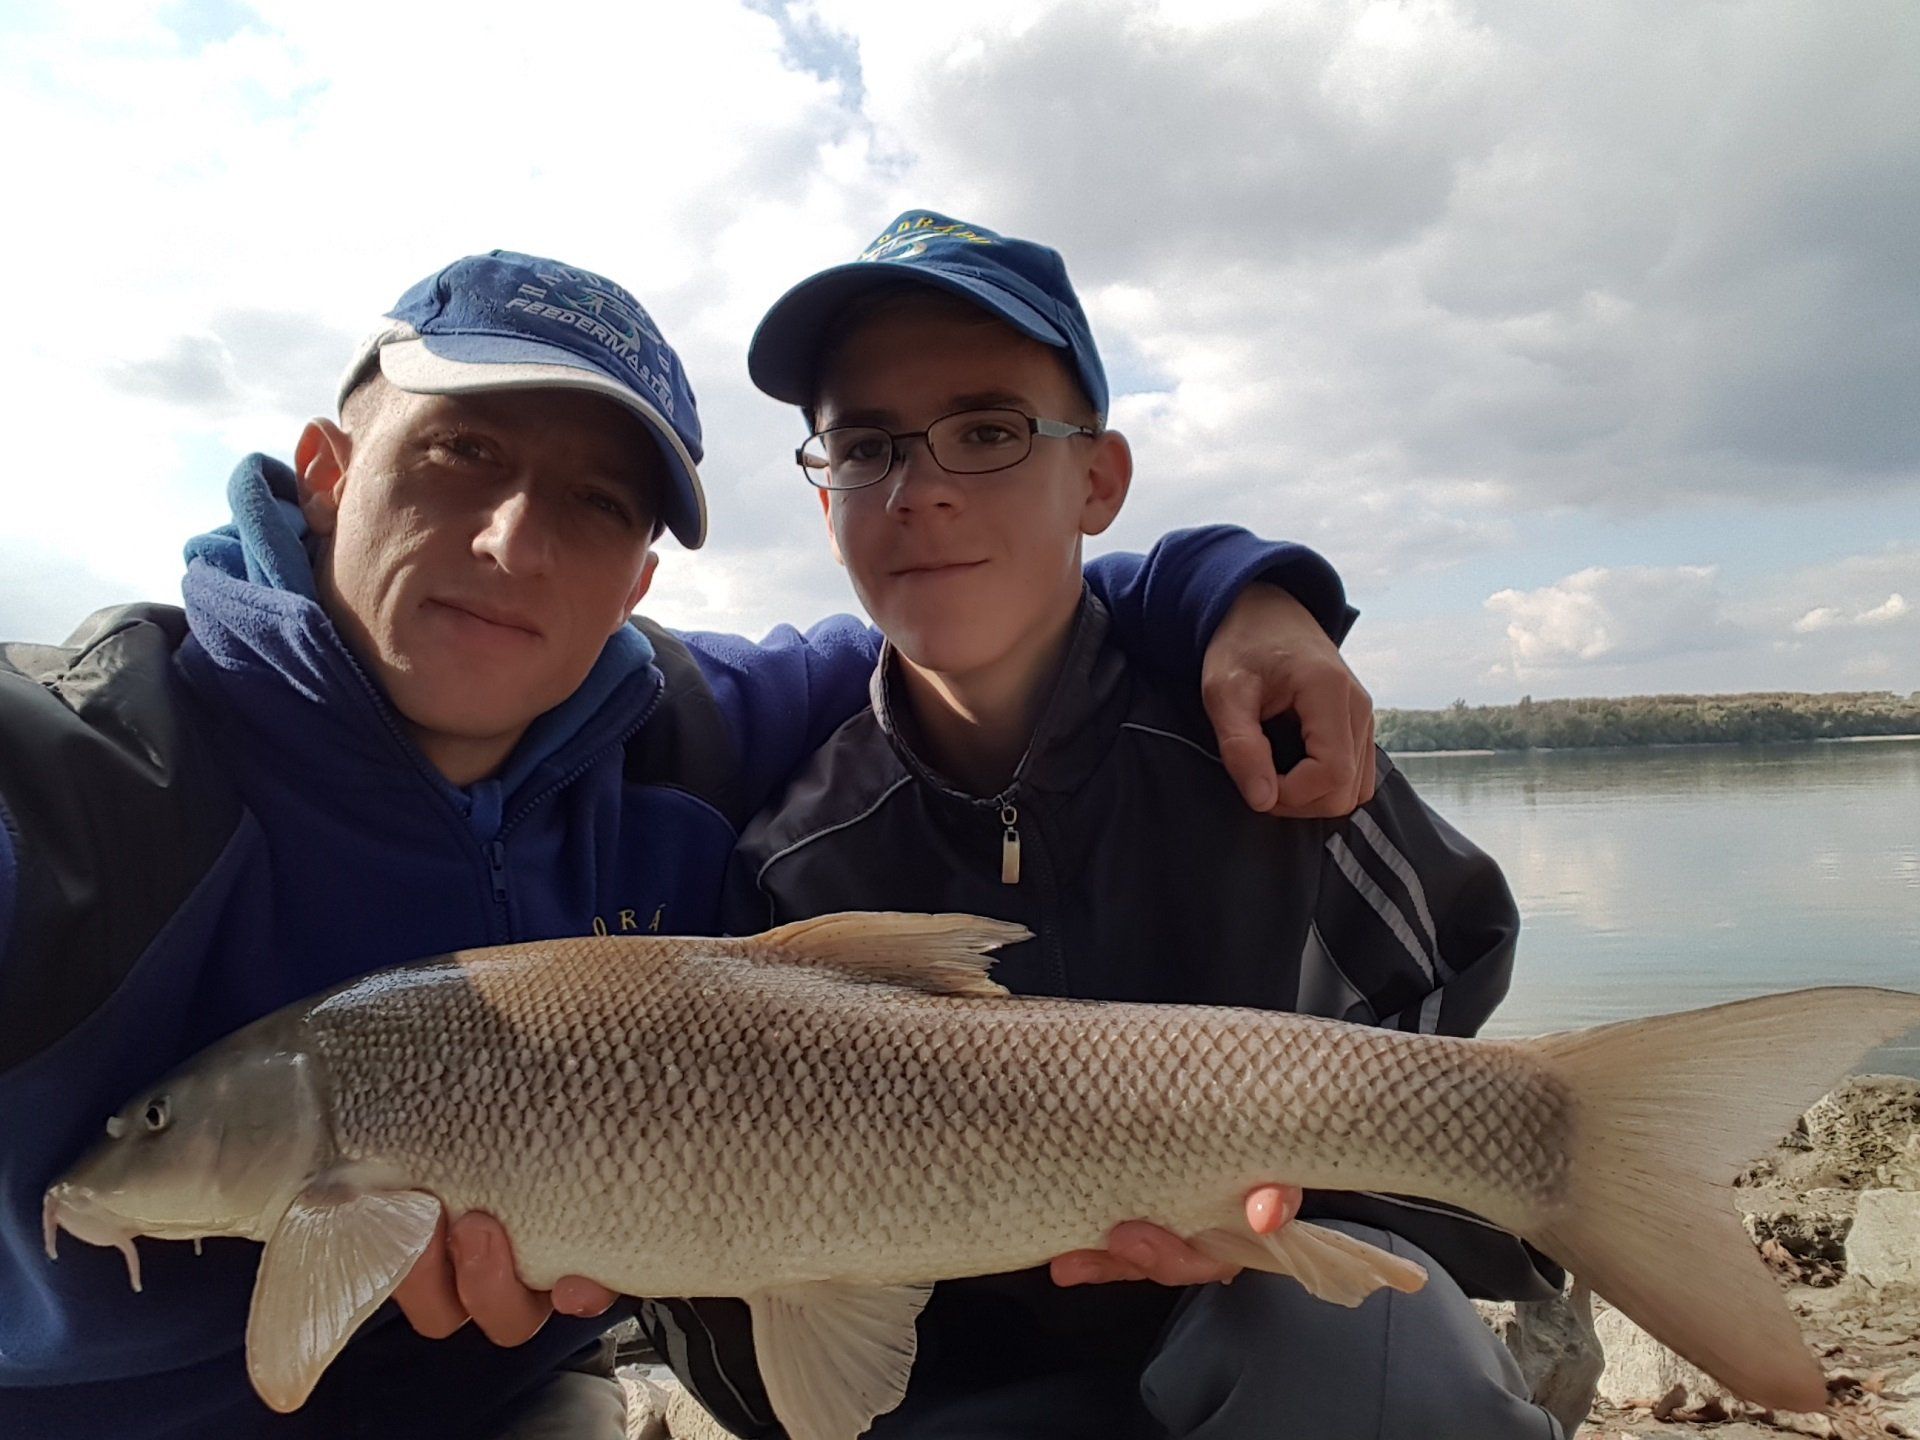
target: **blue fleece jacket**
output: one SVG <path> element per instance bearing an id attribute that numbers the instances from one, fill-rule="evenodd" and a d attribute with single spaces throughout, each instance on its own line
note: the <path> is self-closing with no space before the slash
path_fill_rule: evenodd
<path id="1" fill-rule="evenodd" d="M 803 633 L 782 626 L 758 644 L 710 634 L 683 637 L 742 767 L 727 813 L 685 787 L 629 777 L 628 750 L 668 695 L 651 642 L 633 626 L 614 636 L 578 693 L 535 723 L 497 777 L 456 788 L 427 763 L 318 604 L 290 471 L 260 455 L 243 462 L 229 487 L 235 522 L 191 543 L 184 589 L 190 633 L 172 660 L 227 762 L 242 815 L 224 851 L 100 1009 L 0 1079 L 0 1437 L 186 1438 L 190 1436 L 470 1435 L 606 1326 L 556 1319 L 529 1345 L 502 1352 L 468 1330 L 446 1342 L 421 1341 L 388 1305 L 350 1345 L 302 1412 L 275 1417 L 255 1399 L 244 1375 L 242 1339 L 258 1246 L 213 1240 L 199 1259 L 188 1245 L 143 1242 L 144 1293 L 132 1294 L 119 1256 L 66 1239 L 56 1264 L 41 1254 L 40 1195 L 129 1094 L 212 1040 L 287 1003 L 375 968 L 459 948 L 624 928 L 710 933 L 735 832 L 728 814 L 751 815 L 834 728 L 864 705 L 879 636 L 847 616 Z M 1188 671 L 1229 600 L 1252 577 L 1280 579 L 1339 635 L 1349 618 L 1332 572 L 1312 553 L 1215 528 L 1168 536 L 1148 559 L 1109 556 L 1091 569 L 1123 638 L 1144 653 L 1181 656 Z M 0 798 L 0 972 L 35 959 L 9 950 L 20 877 L 34 850 Z"/>

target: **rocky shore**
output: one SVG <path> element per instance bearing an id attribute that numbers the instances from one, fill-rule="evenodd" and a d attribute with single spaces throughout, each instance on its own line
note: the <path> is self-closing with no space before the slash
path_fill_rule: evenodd
<path id="1" fill-rule="evenodd" d="M 1616 1440 L 1645 1436 L 1689 1436 L 1701 1440 L 1772 1440 L 1797 1434 L 1841 1440 L 1920 1439 L 1920 1080 L 1870 1075 L 1848 1080 L 1809 1110 L 1795 1130 L 1736 1179 L 1734 1200 L 1827 1372 L 1832 1404 L 1826 1413 L 1792 1414 L 1762 1411 L 1738 1401 L 1582 1289 L 1542 1306 L 1483 1306 L 1485 1317 L 1513 1348 L 1541 1403 L 1568 1419 L 1583 1415 L 1576 1440 Z M 726 1434 L 660 1370 L 629 1366 L 620 1373 L 629 1393 L 629 1440 L 727 1440 Z"/>

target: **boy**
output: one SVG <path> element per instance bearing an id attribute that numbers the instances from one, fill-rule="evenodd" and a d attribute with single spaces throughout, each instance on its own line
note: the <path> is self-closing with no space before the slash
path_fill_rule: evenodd
<path id="1" fill-rule="evenodd" d="M 1263 1006 L 1427 1032 L 1472 1034 L 1506 990 L 1518 917 L 1495 865 L 1425 808 L 1382 754 L 1378 796 L 1348 820 L 1263 823 L 1240 806 L 1195 705 L 1122 655 L 1081 575 L 1081 542 L 1111 525 L 1126 496 L 1132 469 L 1126 440 L 1105 426 L 1107 383 L 1083 313 L 1054 251 L 927 212 L 909 212 L 856 261 L 805 280 L 772 307 L 749 351 L 755 383 L 806 410 L 812 432 L 797 459 L 819 491 L 833 549 L 887 643 L 872 681 L 872 708 L 845 724 L 741 839 L 728 920 L 737 933 L 841 909 L 972 911 L 1024 923 L 1035 938 L 1001 954 L 993 975 L 1013 991 L 1115 1000 Z M 1309 1195 L 1304 1210 L 1429 1267 L 1433 1277 L 1418 1295 L 1376 1294 L 1355 1311 L 1313 1300 L 1291 1279 L 1248 1273 L 1233 1285 L 1068 1287 L 1131 1273 L 1165 1276 L 1179 1243 L 1131 1225 L 1107 1251 L 1064 1257 L 1052 1269 L 942 1283 L 918 1321 L 919 1353 L 904 1401 L 873 1424 L 871 1436 L 1141 1435 L 1496 1440 L 1561 1434 L 1462 1293 L 1541 1299 L 1559 1282 L 1555 1268 L 1483 1221 L 1382 1196 Z M 747 1436 L 775 1435 L 740 1308 L 724 1301 L 649 1304 L 645 1318 L 688 1383 L 728 1426 Z"/>

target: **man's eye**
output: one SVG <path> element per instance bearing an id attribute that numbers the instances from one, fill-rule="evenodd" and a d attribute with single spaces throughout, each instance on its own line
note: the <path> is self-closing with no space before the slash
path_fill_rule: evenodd
<path id="1" fill-rule="evenodd" d="M 589 506 L 612 518 L 625 521 L 630 518 L 626 507 L 619 499 L 602 491 L 590 490 L 583 493 L 583 501 Z"/>
<path id="2" fill-rule="evenodd" d="M 489 458 L 487 449 L 480 441 L 472 437 L 460 435 L 439 437 L 433 443 L 431 448 L 436 457 L 450 462 L 480 462 Z"/>
<path id="3" fill-rule="evenodd" d="M 860 436 L 843 443 L 839 458 L 841 462 L 865 463 L 878 461 L 884 457 L 889 441 L 879 436 Z"/>

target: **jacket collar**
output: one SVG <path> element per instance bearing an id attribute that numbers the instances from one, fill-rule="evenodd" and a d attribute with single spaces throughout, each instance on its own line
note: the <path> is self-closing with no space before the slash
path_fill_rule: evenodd
<path id="1" fill-rule="evenodd" d="M 221 694 L 223 711 L 265 734 L 292 772 L 308 772 L 328 784 L 348 766 L 358 775 L 353 788 L 366 788 L 381 767 L 410 769 L 477 823 L 493 820 L 518 796 L 556 783 L 584 759 L 635 729 L 662 682 L 647 638 L 629 624 L 611 637 L 583 684 L 569 699 L 534 721 L 498 776 L 463 791 L 445 780 L 420 754 L 385 694 L 353 655 L 318 601 L 304 520 L 297 506 L 295 476 L 282 462 L 257 454 L 242 460 L 229 483 L 232 523 L 188 542 L 184 597 L 194 638 L 209 664 L 187 663 Z"/>
<path id="2" fill-rule="evenodd" d="M 919 752 L 923 743 L 899 674 L 900 659 L 890 640 L 884 645 L 870 683 L 870 703 L 877 721 L 902 765 L 920 781 L 950 798 L 983 808 L 998 808 L 1022 792 L 1068 793 L 1078 788 L 1096 768 L 1115 739 L 1127 699 L 1127 669 L 1124 657 L 1110 639 L 1110 617 L 1105 605 L 1084 586 L 1068 645 L 1030 741 L 1006 789 L 994 796 L 973 796 L 945 777 Z"/>

